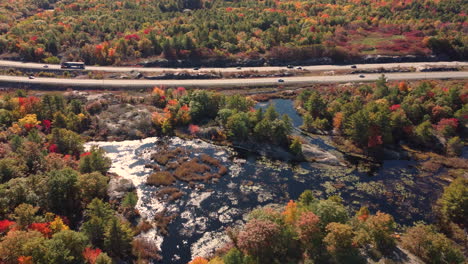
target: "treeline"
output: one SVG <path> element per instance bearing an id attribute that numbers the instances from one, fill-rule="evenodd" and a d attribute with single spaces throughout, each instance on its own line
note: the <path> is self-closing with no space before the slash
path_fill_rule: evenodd
<path id="1" fill-rule="evenodd" d="M 467 88 L 460 84 L 452 84 L 446 87 L 446 83 L 421 82 L 410 85 L 406 82 L 402 82 L 396 85 L 389 85 L 383 76 L 373 85 L 361 85 L 357 87 L 339 88 L 321 87 L 319 91 L 311 90 L 305 90 L 297 98 L 296 103 L 302 110 L 304 118 L 303 129 L 310 131 L 332 131 L 336 134 L 341 134 L 358 146 L 371 149 L 397 144 L 402 141 L 424 148 L 439 150 L 453 156 L 460 155 L 463 147 L 463 135 L 468 119 Z"/>
<path id="2" fill-rule="evenodd" d="M 336 1 L 320 0 L 313 3 L 309 1 L 223 1 L 175 0 L 157 1 L 153 0 L 137 1 L 58 1 L 54 12 L 44 11 L 25 19 L 8 20 L 10 9 L 18 9 L 18 5 L 13 1 L 0 5 L 0 25 L 0 30 L 5 34 L 0 37 L 0 52 L 18 56 L 25 60 L 57 63 L 61 60 L 83 60 L 88 64 L 119 64 L 130 61 L 134 62 L 148 58 L 164 58 L 170 60 L 185 59 L 195 61 L 221 58 L 240 59 L 252 59 L 265 58 L 278 62 L 298 61 L 326 57 L 338 62 L 347 61 L 373 54 L 396 55 L 439 55 L 447 59 L 466 59 L 468 55 L 466 29 L 466 17 L 468 5 L 455 0 L 439 1 L 378 1 L 370 0 L 346 1 L 342 0 Z M 28 6 L 40 7 L 48 4 L 33 0 Z"/>
<path id="3" fill-rule="evenodd" d="M 448 186 L 438 202 L 437 216 L 442 220 L 433 225 L 418 223 L 411 227 L 402 230 L 395 222 L 391 215 L 381 212 L 371 213 L 365 206 L 350 216 L 348 209 L 344 206 L 340 197 L 332 196 L 325 200 L 316 199 L 310 191 L 306 191 L 299 197 L 298 201 L 291 201 L 282 209 L 264 208 L 255 210 L 249 214 L 247 223 L 242 228 L 228 229 L 227 233 L 231 241 L 209 259 L 197 257 L 189 264 L 244 264 L 277 263 L 366 263 L 370 260 L 375 261 L 391 261 L 399 245 L 420 258 L 426 263 L 465 263 L 464 250 L 466 250 L 466 239 L 463 229 L 466 225 L 467 214 L 465 201 L 468 194 L 468 180 L 459 177 Z"/>
<path id="4" fill-rule="evenodd" d="M 263 142 L 276 144 L 282 146 L 288 146 L 291 142 L 289 137 L 292 131 L 292 126 L 290 118 L 286 115 L 280 116 L 276 111 L 272 105 L 264 111 L 263 109 L 254 109 L 255 101 L 249 98 L 239 95 L 233 95 L 225 96 L 214 92 L 203 90 L 186 91 L 185 88 L 163 90 L 159 88 L 154 89 L 152 95 L 152 100 L 154 105 L 162 108 L 162 111 L 153 113 L 153 123 L 162 134 L 172 134 L 175 128 L 189 126 L 190 133 L 208 136 L 212 139 L 220 140 L 229 139 L 233 141 L 248 142 Z M 206 127 L 213 127 L 210 129 L 206 129 L 200 128 L 200 124 Z M 214 127 L 220 127 L 221 129 L 213 128 Z"/>
<path id="5" fill-rule="evenodd" d="M 88 128 L 89 113 L 81 101 L 66 99 L 59 95 L 45 95 L 40 98 L 28 95 L 18 90 L 16 94 L 3 94 L 0 100 L 0 262 L 5 264 L 28 263 L 48 264 L 81 263 L 112 263 L 123 260 L 138 260 L 143 261 L 149 256 L 144 249 L 153 247 L 148 243 L 134 238 L 137 229 L 125 218 L 137 215 L 134 208 L 137 200 L 136 194 L 128 191 L 121 200 L 113 200 L 111 204 L 107 195 L 107 188 L 109 180 L 108 171 L 112 163 L 104 154 L 104 150 L 95 148 L 85 151 L 83 146 L 84 140 L 80 133 Z M 158 258 L 157 249 L 151 249 L 152 258 Z"/>

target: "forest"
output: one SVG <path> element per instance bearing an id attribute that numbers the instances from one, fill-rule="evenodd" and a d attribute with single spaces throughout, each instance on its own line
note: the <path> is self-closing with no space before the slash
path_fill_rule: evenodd
<path id="1" fill-rule="evenodd" d="M 116 200 L 108 195 L 111 161 L 100 148 L 84 149 L 83 143 L 92 139 L 110 136 L 112 131 L 104 127 L 101 119 L 115 106 L 126 110 L 131 105 L 142 105 L 152 110 L 147 122 L 141 121 L 137 134 L 128 133 L 125 138 L 142 138 L 159 135 L 202 138 L 222 144 L 242 142 L 278 145 L 297 155 L 301 155 L 301 141 L 292 134 L 291 120 L 286 116 L 280 116 L 273 107 L 255 109 L 255 100 L 239 95 L 229 96 L 206 90 L 167 89 L 162 87 L 156 87 L 142 96 L 120 93 L 112 98 L 88 100 L 73 93 L 47 93 L 39 97 L 20 90 L 3 94 L 0 103 L 0 261 L 7 264 L 14 263 L 112 263 L 119 261 L 142 263 L 160 259 L 160 248 L 137 236 L 153 225 L 141 219 L 135 207 L 139 198 L 135 192 L 129 189 Z M 230 241 L 209 258 L 196 257 L 191 263 L 222 263 L 231 264 L 250 263 L 335 263 L 362 263 L 367 259 L 389 259 L 403 248 L 428 263 L 465 263 L 466 239 L 463 231 L 467 224 L 467 205 L 468 183 L 461 168 L 448 164 L 449 173 L 453 179 L 433 206 L 434 221 L 430 223 L 416 223 L 411 226 L 400 226 L 390 214 L 370 210 L 363 205 L 359 211 L 351 211 L 339 196 L 317 197 L 310 191 L 306 191 L 295 201 L 291 200 L 285 207 L 267 207 L 251 211 L 245 225 L 226 229 Z M 349 140 L 356 147 L 376 149 L 403 141 L 420 150 L 434 150 L 444 156 L 458 157 L 464 144 L 463 129 L 466 123 L 466 87 L 450 82 L 422 82 L 387 84 L 383 78 L 374 84 L 350 87 L 341 91 L 328 88 L 328 92 L 306 89 L 297 96 L 296 104 L 304 116 L 303 129 L 313 132 L 331 130 Z M 205 166 L 192 159 L 175 169 L 174 176 L 182 179 L 197 167 Z M 201 160 L 207 164 L 218 164 L 220 176 L 228 171 L 218 161 L 204 155 Z M 170 185 L 174 179 L 157 179 L 149 177 L 148 184 Z M 153 157 L 170 167 L 163 151 Z M 161 171 L 156 177 L 170 175 Z"/>
<path id="2" fill-rule="evenodd" d="M 232 241 L 217 252 L 216 256 L 210 259 L 199 257 L 192 260 L 189 264 L 245 264 L 268 263 L 370 263 L 366 260 L 378 261 L 386 257 L 386 261 L 392 261 L 392 257 L 398 249 L 398 245 L 419 257 L 426 263 L 464 263 L 463 248 L 454 241 L 463 244 L 465 239 L 462 228 L 466 225 L 466 218 L 462 220 L 459 209 L 466 205 L 462 197 L 466 195 L 468 184 L 467 179 L 459 178 L 446 188 L 445 192 L 438 202 L 439 207 L 437 213 L 440 217 L 440 222 L 435 225 L 417 223 L 413 226 L 408 228 L 402 233 L 396 232 L 399 228 L 392 216 L 382 212 L 370 213 L 367 207 L 362 207 L 350 216 L 340 197 L 332 196 L 324 200 L 316 199 L 310 190 L 304 191 L 296 202 L 292 200 L 282 208 L 276 208 L 268 207 L 254 210 L 249 214 L 247 223 L 241 228 L 228 228 L 227 233 Z"/>
<path id="3" fill-rule="evenodd" d="M 366 0 L 270 1 L 175 0 L 156 1 L 152 0 L 130 1 L 80 0 L 76 1 L 66 0 L 23 0 L 19 1 L 3 1 L 0 6 L 0 52 L 4 58 L 51 63 L 58 63 L 62 60 L 83 61 L 87 64 L 108 65 L 134 64 L 162 60 L 170 61 L 181 60 L 204 64 L 208 61 L 264 61 L 271 64 L 284 64 L 290 62 L 315 63 L 338 63 L 360 61 L 368 56 L 378 55 L 401 56 L 408 55 L 427 58 L 432 55 L 444 60 L 465 60 L 468 56 L 468 25 L 467 20 L 468 4 L 463 1 L 451 0 L 440 1 L 426 0 L 422 1 L 408 0 Z"/>
<path id="4" fill-rule="evenodd" d="M 468 121 L 467 95 L 468 91 L 466 85 L 460 84 L 447 85 L 434 82 L 419 82 L 411 85 L 405 82 L 395 83 L 391 85 L 387 83 L 383 75 L 375 84 L 336 89 L 305 90 L 297 97 L 296 102 L 304 117 L 303 129 L 312 132 L 324 131 L 343 136 L 352 145 L 358 148 L 365 148 L 371 153 L 375 153 L 384 147 L 399 145 L 399 143 L 404 142 L 416 148 L 435 151 L 451 156 L 460 156 L 463 146 L 465 127 Z"/>
<path id="5" fill-rule="evenodd" d="M 145 222 L 137 221 L 138 213 L 134 208 L 138 199 L 136 192 L 130 191 L 117 200 L 110 200 L 107 192 L 110 175 L 108 171 L 112 163 L 102 149 L 94 148 L 85 151 L 83 144 L 94 135 L 106 133 L 96 120 L 99 114 L 106 111 L 109 103 L 104 100 L 87 101 L 80 98 L 53 93 L 38 97 L 19 91 L 3 94 L 0 104 L 0 246 L 0 262 L 5 263 L 61 263 L 110 263 L 121 260 L 145 263 L 151 259 L 159 259 L 158 249 L 145 240 L 134 237 L 145 228 Z M 281 119 L 272 107 L 264 113 L 252 110 L 253 100 L 240 96 L 228 97 L 205 91 L 187 91 L 183 87 L 173 90 L 156 88 L 146 96 L 146 103 L 159 110 L 154 112 L 148 124 L 147 135 L 141 133 L 140 137 L 157 134 L 170 135 L 182 127 L 188 135 L 196 135 L 201 129 L 196 125 L 208 122 L 218 122 L 226 126 L 226 136 L 216 130 L 216 137 L 245 140 L 253 133 L 258 123 L 268 123 L 267 131 L 260 131 L 255 134 L 259 139 L 288 147 L 290 128 L 288 117 Z M 137 102 L 130 96 L 121 96 L 121 102 Z"/>

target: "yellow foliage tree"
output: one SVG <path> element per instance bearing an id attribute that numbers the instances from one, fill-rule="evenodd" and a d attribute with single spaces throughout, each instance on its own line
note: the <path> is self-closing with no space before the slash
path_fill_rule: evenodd
<path id="1" fill-rule="evenodd" d="M 338 132 L 341 128 L 343 119 L 343 113 L 341 112 L 337 112 L 334 117 L 333 120 L 333 124 L 334 130 L 335 128 Z"/>
<path id="2" fill-rule="evenodd" d="M 298 214 L 297 205 L 293 200 L 290 200 L 286 206 L 284 212 L 283 211 L 284 218 L 286 223 L 291 224 L 295 223 L 297 219 Z"/>
<path id="3" fill-rule="evenodd" d="M 35 114 L 27 114 L 26 116 L 18 120 L 18 124 L 22 127 L 33 127 L 40 124 L 40 121 L 37 120 L 37 115 Z"/>
<path id="4" fill-rule="evenodd" d="M 54 234 L 64 230 L 69 230 L 69 228 L 68 226 L 64 224 L 63 219 L 58 216 L 56 216 L 54 220 L 55 221 L 50 222 L 50 226 L 49 227 L 52 231 Z"/>

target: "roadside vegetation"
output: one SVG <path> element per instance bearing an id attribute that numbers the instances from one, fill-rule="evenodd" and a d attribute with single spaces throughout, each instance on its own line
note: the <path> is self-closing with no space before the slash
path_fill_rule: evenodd
<path id="1" fill-rule="evenodd" d="M 198 0 L 184 1 L 167 0 L 163 1 L 148 0 L 144 1 L 110 1 L 64 0 L 60 1 L 48 0 L 35 1 L 24 0 L 20 1 L 3 1 L 0 7 L 0 52 L 8 58 L 57 63 L 61 60 L 82 60 L 89 64 L 109 65 L 152 61 L 159 65 L 183 60 L 188 65 L 204 64 L 209 65 L 240 64 L 261 65 L 265 62 L 272 64 L 284 64 L 290 62 L 317 63 L 335 63 L 355 61 L 374 55 L 427 57 L 433 55 L 443 59 L 467 59 L 466 17 L 468 9 L 467 3 L 454 0 L 438 1 L 382 1 L 366 0 L 350 1 L 340 0 L 336 1 L 322 0 L 313 2 L 307 1 L 202 1 Z M 54 11 L 38 10 L 54 7 Z"/>

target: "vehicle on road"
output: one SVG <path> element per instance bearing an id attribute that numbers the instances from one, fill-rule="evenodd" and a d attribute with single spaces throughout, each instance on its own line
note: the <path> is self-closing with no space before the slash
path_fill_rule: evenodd
<path id="1" fill-rule="evenodd" d="M 299 66 L 297 67 L 296 68 L 296 69 L 301 70 L 303 69 L 301 68 L 303 67 Z"/>
<path id="2" fill-rule="evenodd" d="M 291 65 L 287 65 L 288 70 L 289 69 L 292 69 L 294 67 Z"/>
<path id="3" fill-rule="evenodd" d="M 238 70 L 241 70 L 241 67 L 239 66 L 235 68 Z"/>
<path id="4" fill-rule="evenodd" d="M 35 79 L 35 77 L 31 75 L 27 77 L 30 79 Z"/>
<path id="5" fill-rule="evenodd" d="M 365 75 L 361 75 L 363 74 L 359 75 L 360 78 L 365 78 Z"/>
<path id="6" fill-rule="evenodd" d="M 64 69 L 64 68 L 69 69 L 85 69 L 85 63 L 83 62 L 64 62 L 61 64 L 61 68 Z"/>
<path id="7" fill-rule="evenodd" d="M 358 67 L 356 65 L 352 65 L 352 66 L 350 67 L 354 69 Z"/>
<path id="8" fill-rule="evenodd" d="M 194 70 L 199 70 L 200 68 L 199 67 L 195 67 L 195 68 L 192 69 Z"/>
<path id="9" fill-rule="evenodd" d="M 48 65 L 44 65 L 43 68 L 48 68 L 49 66 Z"/>
<path id="10" fill-rule="evenodd" d="M 285 81 L 282 79 L 278 79 L 279 84 L 280 83 L 283 83 Z"/>

